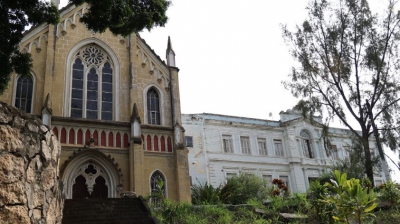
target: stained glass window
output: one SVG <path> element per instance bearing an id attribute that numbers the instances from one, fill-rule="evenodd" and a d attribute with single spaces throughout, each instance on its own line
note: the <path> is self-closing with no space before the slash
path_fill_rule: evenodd
<path id="1" fill-rule="evenodd" d="M 16 95 L 15 98 L 15 107 L 27 113 L 31 113 L 31 109 L 33 92 L 33 80 L 31 76 L 24 77 L 20 76 L 17 81 Z"/>
<path id="2" fill-rule="evenodd" d="M 110 58 L 100 49 L 96 46 L 91 45 L 79 50 L 75 57 L 74 63 L 72 66 L 72 79 L 71 102 L 71 117 L 108 120 L 113 120 L 113 71 Z"/>
<path id="3" fill-rule="evenodd" d="M 160 171 L 156 170 L 152 175 L 150 179 L 151 195 L 151 201 L 153 205 L 157 207 L 161 205 L 162 204 L 160 204 L 165 197 L 165 179 L 163 175 Z"/>
<path id="4" fill-rule="evenodd" d="M 147 93 L 147 103 L 148 119 L 148 123 L 151 124 L 155 124 L 159 125 L 160 123 L 160 114 L 159 99 L 159 95 L 157 91 L 153 88 L 151 88 Z"/>

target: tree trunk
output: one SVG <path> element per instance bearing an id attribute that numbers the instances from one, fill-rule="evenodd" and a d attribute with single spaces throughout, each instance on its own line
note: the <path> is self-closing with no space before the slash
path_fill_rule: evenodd
<path id="1" fill-rule="evenodd" d="M 369 147 L 369 142 L 368 133 L 363 133 L 362 140 L 363 147 L 365 158 L 366 173 L 368 178 L 371 182 L 372 186 L 374 186 L 373 165 L 372 167 L 371 153 Z"/>

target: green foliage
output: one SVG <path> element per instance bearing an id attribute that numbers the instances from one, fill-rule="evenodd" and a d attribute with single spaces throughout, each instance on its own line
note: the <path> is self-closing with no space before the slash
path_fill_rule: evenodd
<path id="1" fill-rule="evenodd" d="M 193 204 L 219 204 L 220 202 L 220 195 L 221 187 L 214 188 L 213 186 L 207 183 L 204 186 L 200 183 L 197 185 L 192 186 L 192 200 Z"/>
<path id="2" fill-rule="evenodd" d="M 180 204 L 166 200 L 164 200 L 161 207 L 157 208 L 153 208 L 152 212 L 157 218 L 162 223 L 196 223 L 200 224 L 215 223 L 242 223 L 244 224 L 251 223 L 268 224 L 272 222 L 264 219 L 259 215 L 255 214 L 251 208 L 247 207 L 238 207 L 233 209 L 229 209 L 225 206 L 221 205 L 209 205 L 193 206 L 186 203 Z"/>
<path id="3" fill-rule="evenodd" d="M 36 0 L 26 0 L 22 1 L 8 0 L 1 0 L 0 3 L 0 68 L 0 93 L 1 95 L 6 88 L 10 80 L 11 73 L 14 71 L 22 75 L 30 75 L 31 59 L 29 54 L 19 51 L 19 44 L 23 37 L 23 33 L 26 26 L 33 25 L 33 26 L 45 22 L 55 24 L 58 22 L 59 14 L 56 7 L 47 2 Z"/>
<path id="4" fill-rule="evenodd" d="M 346 172 L 342 174 L 337 170 L 334 172 L 335 176 L 335 180 L 331 180 L 331 183 L 325 183 L 325 186 L 335 194 L 322 195 L 322 199 L 319 201 L 329 206 L 333 206 L 336 208 L 331 213 L 334 220 L 339 222 L 352 223 L 350 222 L 363 223 L 372 222 L 375 216 L 372 212 L 377 206 L 376 200 L 376 196 L 373 191 L 370 191 L 369 188 L 364 188 L 362 187 L 359 179 L 353 179 L 348 180 Z"/>
<path id="5" fill-rule="evenodd" d="M 342 124 L 348 128 L 361 144 L 365 160 L 365 172 L 373 184 L 373 165 L 370 150 L 369 139 L 374 130 L 379 130 L 379 135 L 375 132 L 376 140 L 380 140 L 394 151 L 400 143 L 399 135 L 400 131 L 400 76 L 397 70 L 400 66 L 399 53 L 400 34 L 400 15 L 394 10 L 396 1 L 389 0 L 385 11 L 380 18 L 370 12 L 367 0 L 337 0 L 333 1 L 321 0 L 310 0 L 308 8 L 308 18 L 292 32 L 286 26 L 282 26 L 282 34 L 294 59 L 299 62 L 299 67 L 295 67 L 289 75 L 289 80 L 283 82 L 284 87 L 289 89 L 295 97 L 303 98 L 298 105 L 303 113 L 311 117 L 313 113 L 324 111 L 328 112 L 327 122 L 334 118 L 338 118 Z M 379 155 L 384 159 L 382 149 Z M 350 120 L 355 121 L 356 125 L 351 124 Z M 376 129 L 372 128 L 375 125 L 380 125 Z"/>
<path id="6" fill-rule="evenodd" d="M 134 32 L 139 32 L 145 28 L 149 30 L 155 26 L 164 26 L 167 21 L 166 11 L 171 2 L 164 0 L 70 0 L 70 3 L 77 5 L 83 4 L 85 2 L 90 5 L 88 12 L 79 20 L 86 24 L 88 28 L 96 32 L 103 33 L 107 28 L 115 35 L 120 34 L 126 36 Z"/>
<path id="7" fill-rule="evenodd" d="M 59 20 L 59 12 L 56 6 L 43 0 L 0 0 L 0 88 L 0 95 L 7 88 L 12 72 L 26 76 L 30 74 L 30 70 L 32 66 L 32 61 L 30 54 L 19 51 L 19 44 L 21 41 L 26 27 L 33 26 L 43 23 L 57 24 Z M 104 32 L 108 27 L 114 35 L 120 34 L 126 36 L 134 32 L 139 32 L 145 28 L 149 30 L 154 26 L 163 26 L 167 21 L 166 11 L 170 3 L 168 0 L 71 0 L 68 2 L 78 5 L 85 3 L 91 4 L 88 12 L 79 20 L 86 24 L 88 28 L 96 32 Z"/>
<path id="8" fill-rule="evenodd" d="M 248 205 L 224 205 L 220 203 L 213 205 L 207 205 L 203 202 L 215 197 L 204 196 L 208 199 L 202 201 L 201 205 L 190 205 L 186 203 L 180 204 L 166 200 L 162 202 L 160 207 L 152 207 L 153 214 L 163 223 L 197 223 L 201 224 L 214 223 L 263 223 L 285 223 L 280 214 L 285 213 L 304 214 L 309 218 L 289 222 L 293 223 L 372 223 L 376 220 L 380 223 L 398 223 L 399 217 L 399 206 L 395 204 L 387 210 L 381 210 L 375 211 L 377 195 L 381 201 L 398 201 L 400 197 L 400 189 L 398 184 L 389 182 L 380 186 L 378 194 L 375 194 L 369 187 L 365 187 L 359 179 L 349 179 L 346 173 L 342 173 L 336 171 L 329 175 L 325 175 L 320 179 L 311 183 L 307 194 L 281 195 L 268 196 L 265 201 L 256 197 L 252 197 L 244 203 Z M 197 185 L 199 192 L 204 191 L 209 193 L 198 193 L 200 194 L 214 195 L 217 188 L 213 188 L 207 185 Z M 235 177 L 236 181 L 243 178 Z M 256 209 L 263 212 L 254 212 Z M 257 181 L 247 181 L 247 183 Z"/>
<path id="9" fill-rule="evenodd" d="M 390 206 L 396 206 L 400 207 L 400 184 L 390 181 L 387 182 L 379 186 L 378 187 L 379 191 L 378 192 L 378 197 L 380 201 L 384 202 L 388 202 L 392 205 Z"/>
<path id="10" fill-rule="evenodd" d="M 256 198 L 260 200 L 266 199 L 268 195 L 267 182 L 263 179 L 255 175 L 242 174 L 237 177 L 233 177 L 227 180 L 226 184 L 221 190 L 221 201 L 226 204 L 242 204 L 246 203 L 249 199 Z"/>
<path id="11" fill-rule="evenodd" d="M 308 190 L 307 193 L 308 202 L 310 203 L 310 208 L 309 213 L 310 217 L 313 217 L 313 219 L 321 223 L 333 223 L 333 219 L 330 215 L 335 208 L 332 204 L 322 203 L 321 202 L 322 199 L 328 195 L 329 195 L 329 192 L 327 188 L 320 182 L 325 183 L 326 181 L 325 182 L 326 177 L 323 178 L 312 182 L 311 182 Z"/>
<path id="12" fill-rule="evenodd" d="M 172 202 L 166 199 L 162 201 L 161 205 L 162 206 L 156 209 L 158 210 L 153 210 L 157 218 L 163 223 L 179 223 L 178 221 L 183 219 L 190 213 L 191 205 L 187 203 L 177 204 L 179 203 Z"/>
<path id="13" fill-rule="evenodd" d="M 305 214 L 307 213 L 310 206 L 309 202 L 306 197 L 306 194 L 298 193 L 295 194 L 289 197 L 277 196 L 272 196 L 268 197 L 269 202 L 267 205 L 267 210 L 271 212 L 277 216 L 281 213 L 298 213 Z"/>
<path id="14" fill-rule="evenodd" d="M 348 152 L 349 156 L 343 159 L 338 159 L 334 165 L 333 164 L 332 170 L 337 170 L 342 173 L 346 173 L 349 178 L 353 178 L 362 180 L 365 182 L 364 178 L 366 171 L 366 165 L 365 156 L 362 145 L 357 139 L 353 139 L 352 143 Z M 371 163 L 374 169 L 380 169 L 381 166 L 379 157 L 371 157 Z M 334 178 L 334 173 L 329 174 Z"/>
<path id="15" fill-rule="evenodd" d="M 398 224 L 400 219 L 400 208 L 398 207 L 392 207 L 391 209 L 387 210 L 381 210 L 375 213 L 376 217 L 377 223 L 382 224 Z"/>

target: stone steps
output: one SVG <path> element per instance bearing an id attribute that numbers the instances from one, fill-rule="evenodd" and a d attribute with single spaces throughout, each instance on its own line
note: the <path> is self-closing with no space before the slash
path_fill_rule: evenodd
<path id="1" fill-rule="evenodd" d="M 108 198 L 86 199 L 69 199 L 65 200 L 63 215 L 63 224 L 134 224 L 142 224 L 159 223 L 150 216 L 150 211 L 141 197 L 139 198 Z"/>

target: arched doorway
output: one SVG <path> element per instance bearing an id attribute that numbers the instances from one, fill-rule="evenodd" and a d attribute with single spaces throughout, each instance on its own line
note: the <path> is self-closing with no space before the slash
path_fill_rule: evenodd
<path id="1" fill-rule="evenodd" d="M 104 175 L 104 171 L 100 168 L 91 162 L 85 164 L 81 167 L 76 175 L 79 175 L 74 179 L 74 183 L 72 185 L 72 199 L 87 198 L 108 198 L 108 184 L 106 180 L 102 175 Z"/>
<path id="2" fill-rule="evenodd" d="M 79 151 L 71 158 L 65 162 L 61 170 L 61 179 L 63 182 L 67 200 L 68 199 L 87 198 L 114 198 L 118 197 L 123 185 L 123 179 L 121 171 L 113 159 L 96 149 L 84 149 Z"/>

